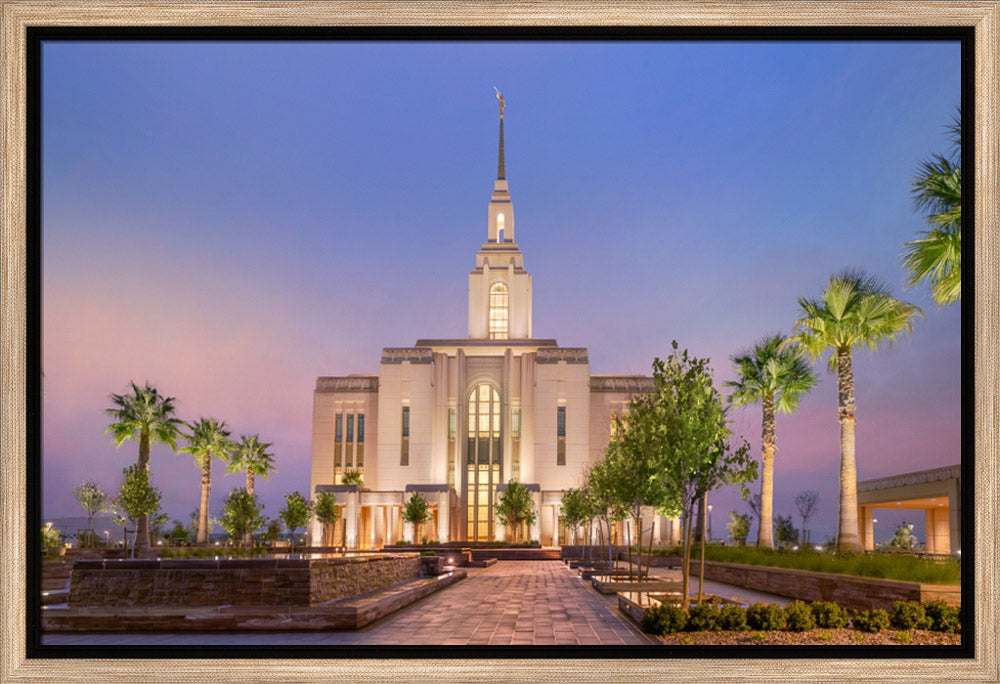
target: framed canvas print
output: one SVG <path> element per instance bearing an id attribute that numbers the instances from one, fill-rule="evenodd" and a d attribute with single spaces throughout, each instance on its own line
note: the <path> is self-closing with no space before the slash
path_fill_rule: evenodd
<path id="1" fill-rule="evenodd" d="M 881 678 L 997 680 L 992 575 L 996 559 L 996 213 L 998 4 L 763 3 L 519 4 L 506 3 L 46 4 L 4 1 L 3 356 L 4 611 L 4 680 L 102 681 L 146 665 L 149 681 L 374 679 L 648 681 Z"/>

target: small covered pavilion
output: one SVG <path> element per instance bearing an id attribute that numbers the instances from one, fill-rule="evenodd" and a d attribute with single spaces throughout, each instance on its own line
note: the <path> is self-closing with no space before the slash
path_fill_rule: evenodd
<path id="1" fill-rule="evenodd" d="M 862 547 L 868 551 L 874 548 L 873 529 L 873 509 L 878 508 L 923 510 L 925 517 L 925 549 L 927 553 L 954 554 L 960 550 L 961 538 L 961 469 L 959 465 L 945 467 L 862 481 L 857 484 L 859 535 Z"/>

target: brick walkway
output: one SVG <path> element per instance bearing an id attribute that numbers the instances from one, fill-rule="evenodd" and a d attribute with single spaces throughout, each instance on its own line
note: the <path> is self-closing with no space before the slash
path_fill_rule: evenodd
<path id="1" fill-rule="evenodd" d="M 42 643 L 56 645 L 112 645 L 132 644 L 155 645 L 217 644 L 330 645 L 378 644 L 495 645 L 551 645 L 555 644 L 612 645 L 653 643 L 617 610 L 617 598 L 598 595 L 562 563 L 553 561 L 506 561 L 482 570 L 473 570 L 466 579 L 393 614 L 362 630 L 349 632 L 224 633 L 122 634 L 46 634 Z"/>
<path id="2" fill-rule="evenodd" d="M 617 609 L 617 601 L 600 596 L 581 580 L 562 563 L 550 561 L 511 561 L 499 563 L 386 619 L 359 634 L 365 638 L 350 643 L 385 643 L 390 639 L 400 644 L 505 645 L 533 644 L 537 645 L 570 644 L 614 645 L 651 643 Z"/>

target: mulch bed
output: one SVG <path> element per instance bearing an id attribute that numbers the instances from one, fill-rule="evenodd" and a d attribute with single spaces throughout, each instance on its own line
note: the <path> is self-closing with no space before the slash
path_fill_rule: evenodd
<path id="1" fill-rule="evenodd" d="M 953 634 L 924 630 L 895 631 L 891 630 L 874 633 L 866 633 L 851 629 L 815 629 L 805 632 L 775 631 L 709 631 L 682 632 L 658 637 L 664 644 L 673 645 L 806 645 L 810 646 L 825 645 L 961 645 L 961 634 Z M 901 639 L 900 635 L 910 635 L 908 643 L 905 636 Z"/>

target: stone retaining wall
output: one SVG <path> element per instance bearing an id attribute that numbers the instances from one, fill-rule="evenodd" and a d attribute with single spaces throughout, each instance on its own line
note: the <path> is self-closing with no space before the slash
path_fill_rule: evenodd
<path id="1" fill-rule="evenodd" d="M 418 576 L 421 568 L 421 557 L 407 554 L 394 556 L 350 556 L 342 558 L 323 559 L 310 561 L 310 573 L 309 596 L 310 605 L 315 605 L 385 587 Z"/>
<path id="2" fill-rule="evenodd" d="M 916 601 L 943 600 L 955 606 L 960 604 L 960 585 L 930 584 L 783 568 L 718 562 L 706 562 L 705 575 L 706 579 L 810 602 L 815 601 L 832 601 L 844 607 L 859 610 L 878 608 L 889 610 L 895 601 Z M 699 570 L 699 561 L 691 560 L 691 576 L 697 577 Z"/>
<path id="3" fill-rule="evenodd" d="M 80 560 L 74 564 L 70 587 L 70 607 L 97 606 L 272 606 L 308 606 L 385 587 L 418 576 L 420 567 L 419 556 L 406 554 L 391 556 L 359 556 L 324 559 L 257 559 L 99 560 Z"/>

